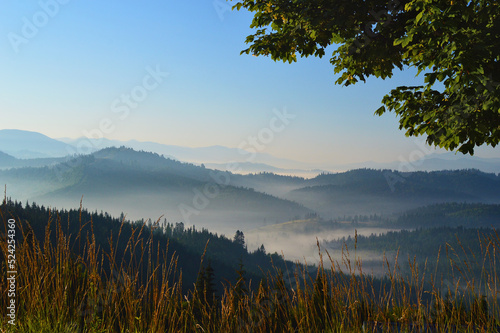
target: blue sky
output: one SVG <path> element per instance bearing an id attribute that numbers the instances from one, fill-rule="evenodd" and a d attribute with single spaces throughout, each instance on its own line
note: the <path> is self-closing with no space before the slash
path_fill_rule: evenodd
<path id="1" fill-rule="evenodd" d="M 286 112 L 294 116 L 284 128 L 259 144 L 261 151 L 280 157 L 309 162 L 334 164 L 368 161 L 387 161 L 406 159 L 421 148 L 422 138 L 407 138 L 399 129 L 395 115 L 373 116 L 384 94 L 397 85 L 419 83 L 414 71 L 399 72 L 390 80 L 369 79 L 366 84 L 344 87 L 333 84 L 337 77 L 327 59 L 307 58 L 292 64 L 276 63 L 265 57 L 260 58 L 238 54 L 245 48 L 244 39 L 250 32 L 251 13 L 230 11 L 229 4 L 222 0 L 178 1 L 82 0 L 43 0 L 39 1 L 5 1 L 0 4 L 0 77 L 0 128 L 15 128 L 40 132 L 54 138 L 104 135 L 110 139 L 152 141 L 167 144 L 196 147 L 215 145 L 237 147 L 250 138 L 265 134 L 277 112 Z M 477 156 L 500 157 L 498 149 L 482 148 L 477 151 Z M 132 104 L 123 101 L 127 95 Z M 156 80 L 150 73 L 157 71 Z"/>

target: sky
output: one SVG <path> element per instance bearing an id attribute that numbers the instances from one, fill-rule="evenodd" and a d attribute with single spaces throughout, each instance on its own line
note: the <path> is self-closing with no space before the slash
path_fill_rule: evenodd
<path id="1" fill-rule="evenodd" d="M 333 84 L 337 78 L 328 58 L 304 58 L 293 64 L 274 62 L 270 58 L 240 55 L 240 51 L 246 48 L 245 37 L 253 32 L 249 27 L 253 15 L 244 11 L 231 11 L 229 3 L 223 0 L 170 1 L 92 0 L 61 0 L 17 1 L 9 0 L 0 4 L 0 129 L 20 129 L 39 132 L 53 138 L 104 137 L 111 139 L 149 141 L 172 145 L 199 147 L 218 145 L 248 149 L 252 148 L 282 158 L 313 163 L 354 163 L 367 161 L 386 162 L 407 159 L 418 154 L 445 151 L 422 146 L 423 138 L 405 137 L 394 114 L 389 113 L 379 117 L 374 115 L 384 94 L 399 85 L 414 85 L 423 80 L 412 69 L 397 73 L 389 80 L 370 79 L 366 82 L 347 87 Z M 477 149 L 476 155 L 482 157 L 500 157 L 500 150 L 486 147 Z"/>

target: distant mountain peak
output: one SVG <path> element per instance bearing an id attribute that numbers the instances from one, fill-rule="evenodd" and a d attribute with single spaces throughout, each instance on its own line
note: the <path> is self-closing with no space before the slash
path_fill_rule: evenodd
<path id="1" fill-rule="evenodd" d="M 0 151 L 2 151 L 17 158 L 35 158 L 58 157 L 63 157 L 71 154 L 76 150 L 72 146 L 57 140 L 51 138 L 41 133 L 16 129 L 4 129 L 0 131 Z"/>

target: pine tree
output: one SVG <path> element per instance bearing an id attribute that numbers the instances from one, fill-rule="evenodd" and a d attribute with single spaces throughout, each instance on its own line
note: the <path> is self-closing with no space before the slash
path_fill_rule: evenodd
<path id="1" fill-rule="evenodd" d="M 248 290 L 246 286 L 246 282 L 245 275 L 246 271 L 245 271 L 243 262 L 241 257 L 240 256 L 239 263 L 238 267 L 239 266 L 238 270 L 235 271 L 238 275 L 238 279 L 235 286 L 234 290 L 238 301 L 242 298 L 247 294 L 248 294 Z"/>
<path id="2" fill-rule="evenodd" d="M 237 230 L 234 237 L 234 241 L 237 245 L 238 244 L 243 247 L 245 246 L 245 242 L 244 233 L 242 231 L 238 230 Z"/>
<path id="3" fill-rule="evenodd" d="M 215 275 L 214 270 L 211 264 L 211 260 L 209 260 L 207 266 L 205 270 L 205 276 L 204 274 L 205 281 L 204 285 L 205 291 L 205 299 L 207 303 L 211 306 L 213 305 L 216 298 L 215 284 L 214 283 L 215 279 Z"/>
<path id="4" fill-rule="evenodd" d="M 195 291 L 199 299 L 210 306 L 214 305 L 215 295 L 215 288 L 214 279 L 215 281 L 214 275 L 215 276 L 213 268 L 211 264 L 211 260 L 209 260 L 207 267 L 201 267 L 195 284 Z"/>

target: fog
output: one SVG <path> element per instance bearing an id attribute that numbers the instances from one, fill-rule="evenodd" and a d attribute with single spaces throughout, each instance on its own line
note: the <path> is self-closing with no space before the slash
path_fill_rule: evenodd
<path id="1" fill-rule="evenodd" d="M 197 229 L 205 228 L 212 232 L 225 235 L 231 239 L 237 230 L 249 230 L 290 220 L 296 215 L 302 215 L 308 211 L 299 207 L 289 206 L 285 204 L 280 208 L 280 202 L 274 203 L 263 200 L 258 202 L 254 201 L 252 206 L 247 199 L 233 200 L 236 195 L 230 196 L 221 195 L 205 201 L 193 202 L 194 195 L 192 191 L 179 190 L 170 192 L 160 191 L 141 191 L 135 188 L 129 191 L 115 191 L 107 193 L 102 191 L 88 194 L 80 194 L 83 192 L 53 192 L 47 195 L 35 196 L 12 196 L 15 200 L 34 202 L 40 205 L 61 209 L 77 209 L 82 199 L 82 207 L 90 211 L 105 212 L 118 218 L 123 212 L 127 220 L 133 221 L 150 219 L 154 221 L 166 219 L 169 223 L 183 222 L 187 227 L 195 225 Z"/>
<path id="2" fill-rule="evenodd" d="M 349 271 L 348 267 L 342 264 L 344 258 L 348 258 L 353 262 L 357 259 L 361 260 L 363 273 L 373 274 L 377 276 L 384 276 L 387 272 L 384 257 L 378 254 L 360 249 L 346 249 L 339 241 L 338 246 L 325 245 L 325 242 L 335 241 L 342 238 L 355 237 L 355 232 L 358 235 L 368 236 L 372 234 L 384 234 L 390 231 L 399 231 L 400 229 L 370 227 L 366 228 L 362 227 L 358 229 L 345 227 L 330 231 L 326 231 L 318 233 L 298 233 L 279 230 L 272 230 L 272 227 L 264 227 L 246 231 L 245 235 L 248 248 L 251 251 L 256 249 L 263 245 L 268 253 L 277 253 L 284 256 L 284 259 L 302 263 L 319 265 L 321 252 L 324 267 L 331 267 L 330 257 L 335 262 L 336 266 L 340 264 L 341 268 L 344 272 Z M 394 261 L 395 253 L 386 253 L 387 260 L 392 264 Z"/>

